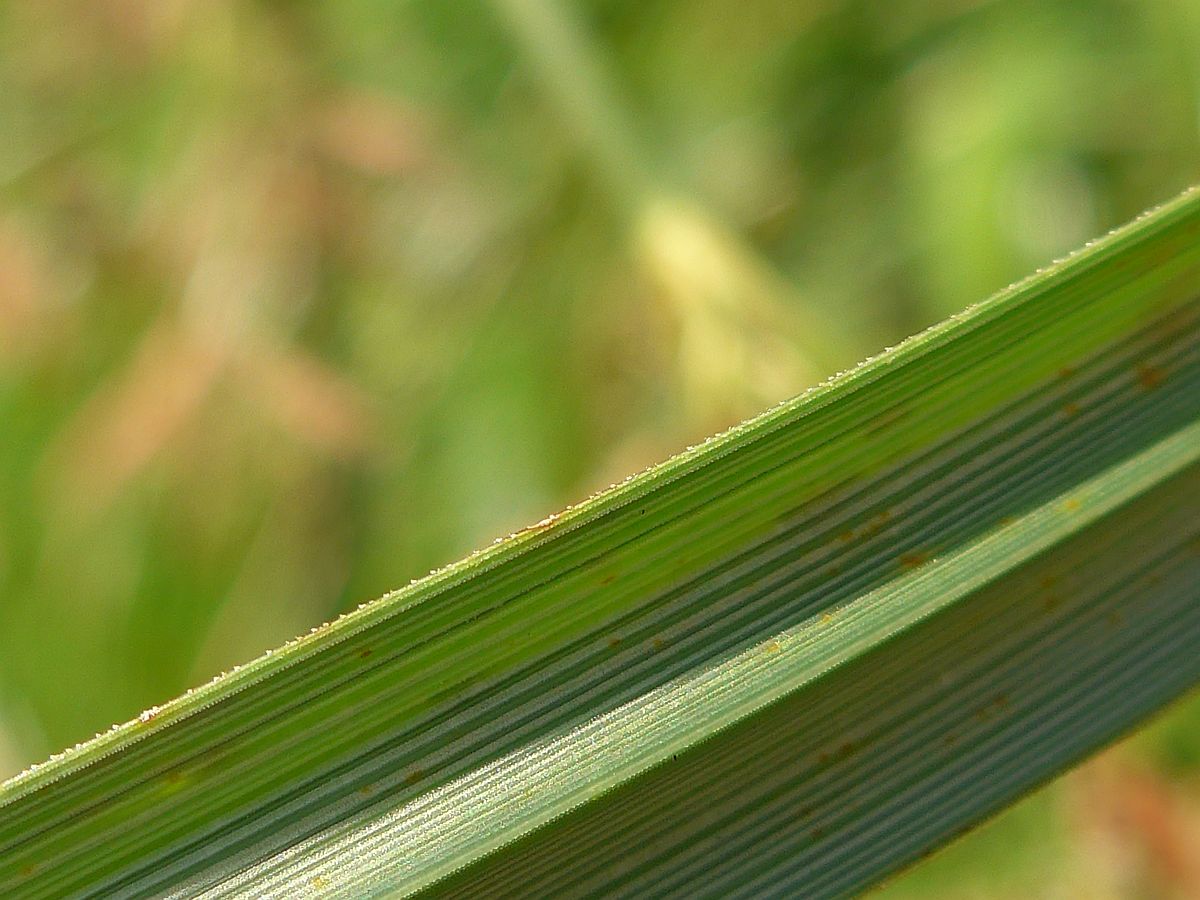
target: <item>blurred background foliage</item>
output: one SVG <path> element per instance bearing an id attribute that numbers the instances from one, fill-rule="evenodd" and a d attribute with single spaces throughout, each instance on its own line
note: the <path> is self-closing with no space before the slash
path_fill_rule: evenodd
<path id="1" fill-rule="evenodd" d="M 45 0 L 0 4 L 0 776 L 78 740 L 749 415 L 982 297 L 1197 180 L 1200 161 L 1200 5 L 1193 0 L 410 0 L 304 3 L 281 0 Z M 1195 700 L 888 887 L 894 896 L 1200 897 L 1200 707 Z"/>

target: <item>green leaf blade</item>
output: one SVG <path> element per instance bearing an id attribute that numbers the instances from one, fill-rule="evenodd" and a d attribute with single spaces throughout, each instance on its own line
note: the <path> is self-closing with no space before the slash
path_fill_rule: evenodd
<path id="1" fill-rule="evenodd" d="M 1162 631 L 1187 599 L 1200 427 L 1200 199 L 1192 192 L 1060 264 L 838 379 L 508 540 L 377 602 L 7 783 L 0 796 L 0 890 L 21 895 L 198 893 L 288 896 L 303 888 L 341 895 L 508 884 L 526 891 L 585 888 L 694 892 L 686 862 L 715 840 L 731 890 L 748 867 L 817 896 L 860 888 L 1044 779 L 1195 681 L 1191 665 L 1177 665 L 1178 637 L 1194 626 L 1185 615 L 1176 634 Z M 987 655 L 977 645 L 996 591 L 1035 603 L 1028 579 L 1050 560 L 1119 542 L 1128 516 L 1146 529 L 1131 560 L 1161 577 L 1142 629 L 1099 641 L 1093 663 L 1133 672 L 1157 639 L 1174 648 L 1109 716 L 1097 714 L 1098 682 L 1081 668 L 1059 687 L 1079 693 L 1066 736 L 1024 779 L 1013 776 L 982 793 L 957 816 L 912 804 L 893 810 L 879 798 L 909 796 L 919 778 L 897 784 L 869 774 L 913 735 L 851 739 L 821 752 L 792 730 L 817 698 L 860 710 L 859 728 L 874 722 L 859 670 L 925 670 L 897 648 L 924 646 L 965 671 Z M 829 812 L 801 827 L 799 812 L 825 776 L 806 753 L 836 755 L 848 743 L 838 774 L 851 793 L 877 790 L 880 819 Z M 1115 587 L 1121 571 L 1090 557 L 1079 589 L 1049 621 L 1089 634 L 1095 610 L 1106 603 L 1127 617 L 1135 602 Z M 761 752 L 791 787 L 760 821 L 742 810 L 764 772 L 741 782 L 734 758 Z M 992 711 L 1010 741 L 976 746 L 979 760 L 1027 750 L 1011 736 L 1050 708 L 1048 694 Z M 1050 624 L 1000 611 L 1010 646 L 1044 641 Z M 950 686 L 931 696 L 912 686 L 911 721 L 949 704 Z M 906 842 L 871 841 L 889 816 L 907 820 Z M 946 712 L 925 735 L 942 739 L 964 723 Z M 957 755 L 930 756 L 933 775 L 955 771 Z M 850 839 L 866 848 L 843 858 Z M 1000 672 L 976 667 L 974 680 Z"/>

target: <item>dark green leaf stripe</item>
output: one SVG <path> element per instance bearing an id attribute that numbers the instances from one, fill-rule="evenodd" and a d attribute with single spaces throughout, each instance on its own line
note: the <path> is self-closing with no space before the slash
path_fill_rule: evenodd
<path id="1" fill-rule="evenodd" d="M 584 503 L 364 608 L 6 783 L 0 794 L 0 896 L 363 894 L 424 889 L 556 894 L 586 890 L 689 894 L 782 891 L 834 896 L 870 883 L 1058 771 L 1194 682 L 1196 612 L 1196 514 L 1200 489 L 1200 197 L 1190 193 L 1052 268 L 813 391 Z"/>

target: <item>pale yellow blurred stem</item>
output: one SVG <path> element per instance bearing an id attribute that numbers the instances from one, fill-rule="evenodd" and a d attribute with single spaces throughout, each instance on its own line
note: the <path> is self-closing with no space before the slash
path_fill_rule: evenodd
<path id="1" fill-rule="evenodd" d="M 852 358 L 834 323 L 820 320 L 796 300 L 794 289 L 766 261 L 699 205 L 661 196 L 647 200 L 638 211 L 634 239 L 637 254 L 678 324 L 680 366 L 694 413 L 712 427 L 749 414 L 764 405 L 780 401 L 831 374 Z"/>
<path id="2" fill-rule="evenodd" d="M 600 52 L 565 5 L 551 0 L 491 0 L 583 151 L 631 217 L 629 232 L 633 253 L 649 275 L 679 331 L 679 369 L 691 417 L 705 426 L 748 414 L 764 404 L 778 401 L 827 375 L 855 356 L 836 323 L 817 316 L 796 298 L 794 289 L 765 259 L 686 191 L 674 187 L 659 170 L 619 101 Z"/>

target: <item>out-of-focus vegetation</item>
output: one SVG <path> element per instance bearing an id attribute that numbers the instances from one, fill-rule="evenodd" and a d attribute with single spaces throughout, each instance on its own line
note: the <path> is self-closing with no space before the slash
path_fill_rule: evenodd
<path id="1" fill-rule="evenodd" d="M 725 426 L 985 295 L 1190 183 L 1200 175 L 1200 7 L 1191 0 L 879 0 L 587 2 L 536 0 L 307 4 L 178 0 L 46 0 L 0 7 L 0 775 L 20 768 Z M 1194 702 L 891 887 L 899 897 L 927 889 L 945 896 L 1190 896 L 1200 889 L 1200 707 Z"/>

